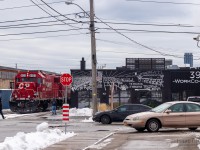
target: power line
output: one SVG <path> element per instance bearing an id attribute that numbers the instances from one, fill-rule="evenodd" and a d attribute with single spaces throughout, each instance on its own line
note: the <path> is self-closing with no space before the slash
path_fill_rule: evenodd
<path id="1" fill-rule="evenodd" d="M 145 48 L 160 54 L 164 56 L 169 56 L 178 57 L 178 56 L 165 53 L 159 51 L 149 47 L 150 46 L 147 46 L 138 42 L 123 34 L 109 25 L 108 24 L 104 22 L 96 16 L 95 16 L 97 19 L 106 25 L 111 29 L 115 31 L 117 33 L 121 35 L 132 42 Z"/>
<path id="2" fill-rule="evenodd" d="M 26 5 L 22 6 L 14 7 L 0 8 L 0 12 L 2 10 L 8 10 L 17 9 L 24 8 L 33 7 L 37 5 Z M 57 2 L 52 2 L 47 4 L 54 4 L 63 3 L 66 1 L 59 1 Z M 39 4 L 41 6 L 46 4 Z"/>
<path id="3" fill-rule="evenodd" d="M 1 23 L 9 23 L 16 22 L 29 21 L 36 20 L 45 19 L 57 17 L 62 16 L 60 15 L 51 15 L 53 16 L 41 17 L 33 18 L 29 18 L 17 20 L 12 20 L 4 21 L 0 22 Z M 79 13 L 75 13 L 65 14 L 65 16 L 70 15 L 78 15 L 84 12 L 77 12 Z M 84 22 L 79 22 L 82 23 L 86 23 Z M 57 21 L 59 21 L 58 19 Z"/>
<path id="4" fill-rule="evenodd" d="M 29 0 L 33 3 L 46 13 L 50 15 L 50 16 L 63 23 L 69 26 L 75 28 L 79 28 L 68 24 L 61 20 L 55 17 L 51 14 L 45 10 L 40 6 L 32 0 Z M 75 20 L 73 19 L 71 19 L 67 17 L 69 20 L 73 21 Z M 75 21 L 75 22 L 79 22 L 77 21 Z"/>
<path id="5" fill-rule="evenodd" d="M 104 22 L 95 15 L 95 16 L 99 21 L 103 23 L 111 29 L 113 30 L 124 37 L 138 45 L 139 45 L 145 48 L 158 53 L 165 56 L 170 56 L 177 57 L 179 56 L 169 54 L 163 53 L 159 51 L 149 47 L 134 40 L 123 34 L 117 30 L 112 27 L 108 24 Z M 84 11 L 83 8 L 82 8 L 78 5 L 74 3 L 73 4 L 77 6 L 82 10 Z M 87 12 L 86 14 L 89 16 L 89 15 Z"/>
<path id="6" fill-rule="evenodd" d="M 124 22 L 119 23 L 115 22 L 105 21 L 104 22 L 109 24 L 124 25 L 131 25 L 146 26 L 159 26 L 164 27 L 162 26 L 166 27 L 164 26 L 169 27 L 200 27 L 200 26 L 188 25 L 190 24 L 186 25 L 188 24 L 183 25 L 185 24 L 163 24 L 149 23 L 128 23 L 126 22 L 122 23 Z M 102 23 L 97 21 L 96 21 L 95 23 Z"/>
<path id="7" fill-rule="evenodd" d="M 147 26 L 145 25 L 156 26 L 165 26 L 174 27 L 172 26 L 179 27 L 200 27 L 200 26 L 198 26 L 187 24 L 177 24 L 179 23 L 175 24 L 167 23 L 163 24 L 159 23 L 161 24 L 155 23 L 131 23 L 123 22 L 121 23 L 108 21 L 104 21 L 104 22 L 109 24 L 130 25 L 142 25 Z M 86 13 L 84 12 L 79 12 L 77 13 L 73 13 L 61 15 L 57 15 L 44 17 L 30 18 L 23 19 L 17 20 L 13 20 L 1 21 L 0 24 L 3 23 L 9 23 L 18 22 L 27 21 L 38 20 L 51 18 L 63 16 L 74 15 L 78 16 L 83 13 Z M 78 23 L 90 23 L 87 21 L 81 21 Z M 95 23 L 103 23 L 101 22 L 95 21 Z M 58 22 L 58 20 L 56 21 L 50 21 L 53 22 Z M 62 19 L 64 21 L 69 19 Z M 103 20 L 105 20 L 104 18 Z"/>
<path id="8" fill-rule="evenodd" d="M 14 41 L 27 40 L 37 39 L 44 38 L 50 38 L 61 37 L 70 36 L 81 35 L 88 34 L 86 33 L 77 33 L 79 34 L 74 34 L 62 35 L 48 36 L 37 37 L 27 38 L 20 38 L 12 39 L 0 40 L 1 41 Z"/>
<path id="9" fill-rule="evenodd" d="M 72 19 L 71 19 L 60 13 L 56 10 L 50 6 L 45 2 L 42 0 L 41 0 L 45 5 L 57 13 L 63 17 L 75 22 L 80 23 L 82 22 Z"/>
<path id="10" fill-rule="evenodd" d="M 130 32 L 176 33 L 176 34 L 195 34 L 196 35 L 196 34 L 200 34 L 200 32 L 186 32 L 186 31 L 184 31 L 182 32 L 180 31 L 180 32 L 179 31 L 162 31 L 162 30 L 158 30 L 156 31 L 156 30 L 132 30 L 132 29 L 120 29 L 120 28 L 115 28 L 115 30 L 117 30 L 117 31 L 128 31 L 129 34 Z M 114 30 L 109 28 L 97 28 L 98 31 L 100 29 L 100 30 Z M 103 33 L 103 32 L 99 32 L 99 33 Z M 104 33 L 107 33 L 107 32 L 104 32 Z M 110 33 L 109 31 L 108 33 Z M 122 32 L 121 32 L 122 33 Z"/>
<path id="11" fill-rule="evenodd" d="M 104 52 L 109 52 L 118 53 L 133 54 L 137 54 L 152 55 L 161 55 L 159 54 L 151 54 L 147 53 L 149 54 L 145 53 L 140 53 L 126 52 L 122 51 L 124 52 L 120 51 L 116 51 L 106 50 L 107 51 L 103 50 L 99 50 L 97 51 Z M 126 43 L 113 41 L 101 39 L 96 39 L 99 41 L 108 42 L 109 43 L 113 43 L 119 45 L 126 45 L 130 43 Z M 173 53 L 176 51 L 176 53 L 178 53 L 177 51 L 178 50 L 173 50 Z M 178 52 L 180 53 L 177 55 L 182 55 L 182 52 Z M 199 60 L 200 58 L 196 58 L 193 60 Z M 180 57 L 176 57 L 179 58 L 184 58 L 182 56 L 178 56 Z"/>
<path id="12" fill-rule="evenodd" d="M 44 22 L 40 22 L 28 23 L 20 24 L 10 25 L 0 26 L 0 29 L 6 29 L 15 28 L 19 28 L 34 27 L 39 27 L 46 26 L 61 25 L 66 25 L 64 24 L 46 24 L 49 23 L 59 22 L 57 21 L 46 21 Z M 68 23 L 71 24 L 79 24 L 77 23 Z"/>
<path id="13" fill-rule="evenodd" d="M 112 53 L 126 54 L 135 54 L 148 55 L 159 55 L 161 54 L 156 54 L 142 53 L 138 53 L 130 52 L 126 52 L 122 51 L 124 52 L 120 51 L 116 51 L 106 50 L 98 50 L 98 52 Z"/>
<path id="14" fill-rule="evenodd" d="M 62 26 L 66 24 L 42 24 L 41 26 L 40 23 L 29 23 L 31 24 L 26 24 L 14 25 L 4 26 L 0 26 L 0 29 L 9 29 L 16 28 L 14 29 L 23 28 L 34 28 L 41 27 L 56 26 Z M 76 23 L 69 23 L 70 25 L 73 24 L 78 24 Z M 30 25 L 32 24 L 38 24 L 40 25 Z"/>
<path id="15" fill-rule="evenodd" d="M 61 32 L 66 31 L 64 32 L 69 31 L 74 31 L 84 29 L 89 29 L 87 28 L 80 28 L 78 29 L 73 29 L 59 30 L 53 30 L 45 31 L 31 32 L 18 33 L 8 34 L 1 34 L 0 36 L 3 36 L 1 37 L 6 36 L 21 35 L 26 35 L 39 34 L 50 33 Z"/>

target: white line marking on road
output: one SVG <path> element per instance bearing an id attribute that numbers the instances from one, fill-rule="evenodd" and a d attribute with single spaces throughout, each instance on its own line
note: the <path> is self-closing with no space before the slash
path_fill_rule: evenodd
<path id="1" fill-rule="evenodd" d="M 87 147 L 81 150 L 87 150 L 95 145 L 97 145 L 102 142 L 109 137 L 116 133 L 117 132 L 113 132 L 108 135 L 102 138 L 96 142 L 94 144 Z M 105 147 L 107 145 L 106 143 Z"/>

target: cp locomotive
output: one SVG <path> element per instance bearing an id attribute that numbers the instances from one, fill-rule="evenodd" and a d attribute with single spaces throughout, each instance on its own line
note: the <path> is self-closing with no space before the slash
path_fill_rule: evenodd
<path id="1" fill-rule="evenodd" d="M 65 88 L 60 82 L 60 74 L 57 74 L 44 71 L 40 70 L 31 70 L 29 71 L 21 71 L 17 74 L 15 78 L 15 82 L 13 84 L 13 88 L 10 100 L 9 102 L 11 111 L 19 113 L 29 113 L 41 111 L 44 111 L 50 106 L 53 99 L 56 99 L 58 108 L 59 106 L 61 107 L 65 99 L 66 93 L 67 93 Z"/>

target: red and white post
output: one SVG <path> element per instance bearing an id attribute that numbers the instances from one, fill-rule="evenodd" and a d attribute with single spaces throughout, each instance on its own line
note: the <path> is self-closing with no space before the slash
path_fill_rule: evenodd
<path id="1" fill-rule="evenodd" d="M 65 122 L 65 135 L 66 133 L 66 123 L 69 122 L 69 104 L 63 104 L 62 109 L 63 107 L 63 120 L 62 118 L 63 122 Z"/>

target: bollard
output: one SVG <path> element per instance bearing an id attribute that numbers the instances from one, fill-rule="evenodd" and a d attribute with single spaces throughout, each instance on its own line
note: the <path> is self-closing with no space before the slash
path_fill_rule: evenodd
<path id="1" fill-rule="evenodd" d="M 66 125 L 68 121 L 69 123 L 69 104 L 63 104 L 62 109 L 63 107 L 63 119 L 62 119 L 65 124 L 65 135 L 66 133 Z"/>

